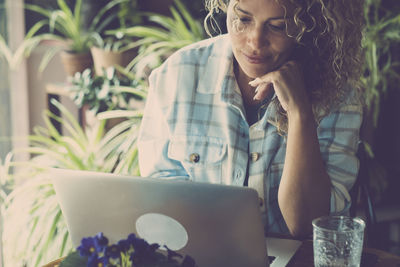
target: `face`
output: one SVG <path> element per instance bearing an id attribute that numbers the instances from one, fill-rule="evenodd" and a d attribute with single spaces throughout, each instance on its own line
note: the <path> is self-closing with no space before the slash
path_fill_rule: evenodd
<path id="1" fill-rule="evenodd" d="M 245 74 L 248 78 L 253 79 L 275 70 L 281 66 L 288 60 L 295 43 L 294 39 L 288 36 L 286 27 L 290 27 L 287 18 L 290 18 L 291 12 L 289 7 L 284 8 L 274 0 L 231 0 L 228 7 L 227 16 L 227 24 L 228 32 L 231 38 L 233 53 L 239 67 L 240 74 Z"/>

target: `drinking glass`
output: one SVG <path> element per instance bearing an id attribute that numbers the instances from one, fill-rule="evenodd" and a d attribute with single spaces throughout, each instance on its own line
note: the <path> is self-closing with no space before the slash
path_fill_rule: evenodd
<path id="1" fill-rule="evenodd" d="M 312 221 L 313 229 L 313 237 L 314 263 L 315 267 L 359 267 L 362 253 L 365 223 L 362 219 L 345 216 L 323 216 Z"/>

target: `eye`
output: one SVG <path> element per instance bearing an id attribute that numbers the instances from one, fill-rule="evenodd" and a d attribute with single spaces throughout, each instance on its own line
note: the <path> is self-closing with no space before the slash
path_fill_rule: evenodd
<path id="1" fill-rule="evenodd" d="M 239 17 L 240 22 L 246 24 L 251 22 L 251 19 L 247 17 Z"/>
<path id="2" fill-rule="evenodd" d="M 283 32 L 285 30 L 286 26 L 285 24 L 280 24 L 276 25 L 272 24 L 268 24 L 268 27 L 272 30 L 278 32 Z"/>

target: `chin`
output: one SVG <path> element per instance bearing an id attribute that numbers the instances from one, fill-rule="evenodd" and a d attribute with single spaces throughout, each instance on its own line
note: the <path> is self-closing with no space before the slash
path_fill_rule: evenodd
<path id="1" fill-rule="evenodd" d="M 244 72 L 249 78 L 253 78 L 253 79 L 264 75 L 272 71 L 272 68 L 263 67 L 261 68 L 242 68 Z"/>
<path id="2" fill-rule="evenodd" d="M 243 62 L 239 62 L 240 67 L 244 73 L 245 74 L 250 78 L 256 78 L 264 75 L 276 69 L 275 64 L 265 64 L 267 63 L 261 64 L 252 64 L 248 62 L 244 61 L 245 62 L 241 61 Z"/>

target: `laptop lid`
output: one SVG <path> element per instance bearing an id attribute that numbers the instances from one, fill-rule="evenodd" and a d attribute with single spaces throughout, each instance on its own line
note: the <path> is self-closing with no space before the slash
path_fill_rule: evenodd
<path id="1" fill-rule="evenodd" d="M 192 256 L 199 266 L 216 267 L 226 266 L 235 267 L 263 267 L 268 266 L 268 261 L 264 231 L 260 215 L 257 192 L 252 188 L 211 184 L 125 176 L 105 173 L 56 169 L 51 169 L 50 175 L 74 245 L 79 245 L 82 238 L 102 232 L 114 243 L 121 239 L 126 238 L 129 233 L 134 233 L 152 243 L 164 244 L 180 253 Z"/>

